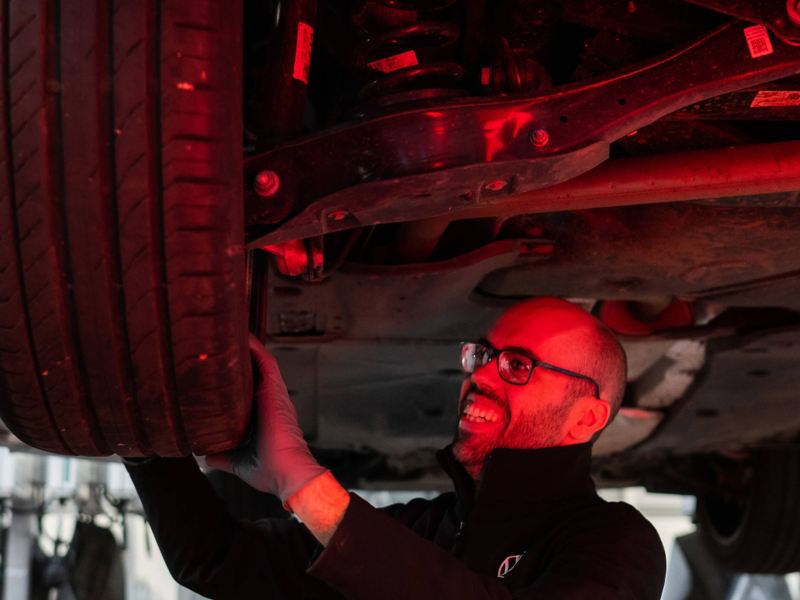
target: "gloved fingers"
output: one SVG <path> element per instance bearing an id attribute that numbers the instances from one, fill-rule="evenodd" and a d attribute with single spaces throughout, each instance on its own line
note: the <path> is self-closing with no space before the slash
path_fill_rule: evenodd
<path id="1" fill-rule="evenodd" d="M 263 381 L 275 373 L 279 373 L 277 362 L 273 355 L 268 351 L 264 345 L 256 336 L 251 333 L 248 338 L 248 342 L 251 358 L 255 362 L 262 377 Z"/>
<path id="2" fill-rule="evenodd" d="M 257 370 L 256 378 L 258 382 L 255 392 L 260 420 L 262 424 L 266 421 L 275 420 L 284 415 L 273 415 L 271 419 L 267 415 L 276 410 L 286 414 L 292 421 L 296 421 L 295 409 L 289 398 L 289 394 L 282 376 L 276 359 L 269 353 L 261 342 L 254 335 L 250 334 L 249 339 L 249 345 L 251 356 Z"/>

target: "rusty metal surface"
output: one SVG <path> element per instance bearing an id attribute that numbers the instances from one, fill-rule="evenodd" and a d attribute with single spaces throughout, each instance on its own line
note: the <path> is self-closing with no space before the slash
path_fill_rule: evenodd
<path id="1" fill-rule="evenodd" d="M 607 162 L 582 176 L 555 186 L 510 197 L 500 206 L 484 205 L 468 206 L 450 213 L 453 219 L 549 212 L 668 202 L 783 193 L 800 190 L 800 142 L 780 142 L 772 144 L 755 144 L 741 147 L 694 151 L 621 159 Z"/>
<path id="2" fill-rule="evenodd" d="M 800 43 L 800 22 L 796 22 L 797 6 L 796 0 L 686 0 L 692 3 L 739 19 L 762 24 L 766 26 L 785 41 L 796 44 Z M 795 16 L 793 20 L 789 10 L 793 10 Z M 790 2 L 794 8 L 790 9 Z"/>
<path id="3" fill-rule="evenodd" d="M 680 297 L 745 306 L 783 306 L 800 310 L 800 208 L 796 206 L 769 206 L 768 200 L 765 206 L 742 206 L 684 203 L 601 209 L 519 217 L 519 228 L 538 226 L 556 246 L 549 261 L 493 273 L 481 283 L 479 290 L 488 296 L 511 298 L 545 294 L 593 298 L 646 299 L 654 295 L 674 294 Z"/>
<path id="4" fill-rule="evenodd" d="M 741 23 L 729 23 L 686 47 L 651 62 L 596 81 L 557 88 L 550 94 L 524 98 L 459 101 L 342 126 L 247 159 L 246 178 L 266 168 L 277 172 L 283 184 L 277 195 L 267 202 L 251 193 L 246 198 L 248 224 L 278 222 L 293 214 L 295 218 L 267 235 L 250 236 L 252 244 L 270 243 L 378 222 L 429 217 L 469 205 L 503 203 L 511 195 L 559 183 L 588 170 L 606 159 L 608 144 L 636 129 L 685 106 L 708 98 L 800 72 L 800 48 L 776 42 L 774 53 L 754 60 L 749 55 Z M 507 194 L 485 194 L 485 184 L 500 178 L 508 180 Z M 549 143 L 539 147 L 530 142 L 533 131 L 547 130 Z M 347 210 L 348 218 L 332 221 L 326 216 L 334 210 Z"/>
<path id="5" fill-rule="evenodd" d="M 739 341 L 723 340 L 710 345 L 709 351 L 712 355 L 707 367 L 677 410 L 672 411 L 654 437 L 631 453 L 635 455 L 656 454 L 663 451 L 672 454 L 687 454 L 740 449 L 758 442 L 766 443 L 793 438 L 800 427 L 800 413 L 796 410 L 798 387 L 800 380 L 800 328 L 790 329 Z"/>
<path id="6" fill-rule="evenodd" d="M 687 3 L 682 0 L 659 0 L 655 2 L 631 2 L 627 0 L 605 0 L 601 2 L 594 0 L 562 0 L 562 18 L 565 22 L 577 24 L 594 29 L 612 31 L 621 35 L 629 35 L 648 40 L 674 41 L 694 37 L 718 23 L 719 15 Z"/>
<path id="7" fill-rule="evenodd" d="M 541 227 L 556 247 L 552 255 L 525 255 L 524 239 L 502 240 L 456 258 L 434 263 L 386 266 L 347 264 L 331 278 L 315 285 L 271 274 L 267 300 L 271 346 L 279 358 L 305 430 L 320 448 L 378 448 L 393 457 L 447 443 L 451 436 L 460 375 L 455 354 L 458 341 L 479 336 L 500 312 L 520 296 L 545 293 L 583 297 L 650 297 L 654 292 L 679 291 L 701 298 L 722 281 L 735 282 L 800 269 L 800 206 L 736 206 L 708 203 L 643 206 L 532 216 L 521 227 Z M 719 324 L 723 336 L 708 337 L 709 359 L 682 362 L 678 347 L 696 342 L 655 338 L 625 341 L 631 360 L 632 396 L 648 403 L 645 413 L 629 412 L 601 449 L 604 454 L 642 440 L 658 428 L 651 441 L 629 452 L 628 465 L 659 453 L 757 443 L 765 437 L 795 431 L 800 425 L 793 411 L 798 373 L 797 332 L 743 340 L 737 348 L 737 324 Z M 735 295 L 713 300 L 762 306 L 766 300 L 799 308 L 800 274 L 747 300 Z M 657 372 L 666 358 L 681 379 L 665 390 Z M 703 336 L 702 330 L 688 328 L 683 336 Z M 651 346 L 654 351 L 648 360 L 640 364 Z M 679 399 L 685 386 L 691 391 Z"/>

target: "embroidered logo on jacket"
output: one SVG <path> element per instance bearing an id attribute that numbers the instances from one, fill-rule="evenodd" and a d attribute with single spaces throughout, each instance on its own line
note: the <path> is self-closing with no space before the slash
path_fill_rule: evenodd
<path id="1" fill-rule="evenodd" d="M 523 554 L 509 556 L 503 560 L 499 567 L 497 577 L 499 578 L 503 578 L 514 568 L 521 558 L 522 558 Z"/>

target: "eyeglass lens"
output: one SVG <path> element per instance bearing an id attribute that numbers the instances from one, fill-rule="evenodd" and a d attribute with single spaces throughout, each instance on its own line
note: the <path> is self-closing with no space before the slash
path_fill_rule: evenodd
<path id="1" fill-rule="evenodd" d="M 498 353 L 498 371 L 502 379 L 513 384 L 525 384 L 529 380 L 533 365 L 533 361 L 528 357 L 512 350 L 504 350 Z M 492 359 L 494 351 L 478 343 L 465 343 L 462 347 L 461 355 L 462 367 L 465 372 L 470 374 L 479 368 L 485 365 Z"/>
<path id="2" fill-rule="evenodd" d="M 498 368 L 501 378 L 510 383 L 515 384 L 524 384 L 528 382 L 533 366 L 532 360 L 526 356 L 511 350 L 504 350 L 499 353 L 498 360 Z"/>
<path id="3" fill-rule="evenodd" d="M 462 345 L 461 356 L 462 367 L 465 372 L 471 374 L 478 368 L 486 364 L 490 359 L 490 353 L 486 347 L 476 343 L 466 343 Z"/>

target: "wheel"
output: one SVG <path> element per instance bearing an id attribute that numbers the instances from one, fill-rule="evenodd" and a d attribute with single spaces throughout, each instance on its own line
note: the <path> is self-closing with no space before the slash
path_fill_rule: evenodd
<path id="1" fill-rule="evenodd" d="M 800 453 L 796 448 L 762 449 L 753 455 L 751 466 L 747 468 L 749 481 L 743 494 L 733 499 L 710 496 L 699 497 L 697 505 L 697 522 L 703 541 L 714 556 L 737 572 L 756 573 L 786 573 L 800 570 Z"/>
<path id="2" fill-rule="evenodd" d="M 0 149 L 0 418 L 26 444 L 51 452 L 82 455 L 171 456 L 222 451 L 234 447 L 245 431 L 250 409 L 243 237 L 241 86 L 241 3 L 209 0 L 72 0 L 58 3 L 9 0 L 1 5 Z"/>

